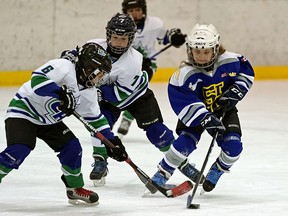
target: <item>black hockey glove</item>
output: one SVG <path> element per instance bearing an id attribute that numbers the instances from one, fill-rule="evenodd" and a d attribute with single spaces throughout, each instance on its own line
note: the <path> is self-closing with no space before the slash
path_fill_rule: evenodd
<path id="1" fill-rule="evenodd" d="M 221 119 L 218 119 L 216 115 L 212 113 L 207 113 L 204 117 L 200 122 L 200 123 L 204 129 L 206 129 L 208 133 L 212 136 L 218 131 L 219 134 L 223 134 L 225 131 L 225 127 L 220 120 Z"/>
<path id="2" fill-rule="evenodd" d="M 70 61 L 75 64 L 77 60 L 78 56 L 78 54 L 77 50 L 64 50 L 61 54 L 60 58 L 66 59 Z"/>
<path id="3" fill-rule="evenodd" d="M 68 116 L 72 114 L 75 109 L 76 105 L 76 101 L 74 96 L 71 90 L 66 87 L 68 86 L 63 85 L 58 92 L 55 92 L 59 95 L 59 99 L 61 102 L 60 106 L 59 104 L 59 109 Z"/>
<path id="4" fill-rule="evenodd" d="M 169 34 L 169 38 L 170 42 L 174 47 L 178 48 L 185 43 L 185 41 L 186 35 L 182 34 L 180 29 L 178 29 L 174 28 L 170 30 Z"/>
<path id="5" fill-rule="evenodd" d="M 227 107 L 227 110 L 230 110 L 235 107 L 238 102 L 243 98 L 245 94 L 240 88 L 237 84 L 233 84 L 229 89 L 224 92 L 222 96 L 219 100 L 219 104 Z"/>
<path id="6" fill-rule="evenodd" d="M 107 152 L 108 156 L 120 162 L 125 161 L 127 158 L 128 160 L 128 155 L 126 151 L 124 146 L 118 136 L 115 136 L 114 139 L 109 139 L 109 141 L 117 148 L 109 148 L 109 147 L 105 145 Z"/>
<path id="7" fill-rule="evenodd" d="M 153 75 L 153 69 L 151 67 L 152 64 L 151 59 L 147 58 L 144 58 L 143 56 L 142 69 L 143 70 L 145 70 L 147 72 L 149 81 L 150 81 Z"/>

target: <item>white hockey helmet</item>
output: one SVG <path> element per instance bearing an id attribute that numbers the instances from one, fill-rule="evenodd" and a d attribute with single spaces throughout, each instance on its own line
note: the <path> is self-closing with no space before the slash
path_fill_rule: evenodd
<path id="1" fill-rule="evenodd" d="M 187 53 L 189 62 L 194 66 L 200 68 L 204 68 L 209 67 L 214 63 L 219 50 L 220 40 L 220 36 L 217 32 L 216 28 L 211 24 L 196 24 L 191 31 L 187 38 L 187 44 L 186 42 L 187 49 Z M 196 63 L 193 57 L 192 50 L 193 49 L 210 49 L 208 48 L 212 48 L 213 52 L 213 55 L 211 61 L 207 63 L 203 64 Z"/>

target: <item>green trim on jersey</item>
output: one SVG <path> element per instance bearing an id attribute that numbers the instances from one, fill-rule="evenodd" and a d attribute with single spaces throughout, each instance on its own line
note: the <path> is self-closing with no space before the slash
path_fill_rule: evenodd
<path id="1" fill-rule="evenodd" d="M 141 77 L 145 78 L 144 79 L 141 83 L 139 83 L 137 88 L 136 88 L 132 94 L 127 94 L 125 90 L 126 89 L 121 90 L 121 87 L 115 85 L 116 87 L 115 93 L 118 98 L 120 97 L 121 101 L 116 102 L 112 102 L 110 103 L 119 108 L 122 108 L 127 106 L 140 97 L 142 92 L 147 89 L 148 81 L 149 81 L 147 72 L 145 71 L 143 71 L 143 75 Z M 133 100 L 130 99 L 133 98 Z"/>
<path id="2" fill-rule="evenodd" d="M 25 113 L 29 113 L 30 114 L 32 118 L 36 119 L 37 121 L 41 121 L 41 118 L 40 120 L 39 115 L 34 112 L 33 111 L 33 110 L 29 108 L 25 102 L 19 99 L 17 99 L 13 98 L 10 102 L 9 105 L 9 109 L 14 109 L 14 108 L 24 111 Z"/>
<path id="3" fill-rule="evenodd" d="M 35 87 L 48 81 L 49 82 L 51 82 L 51 80 L 44 74 L 39 75 L 39 74 L 36 75 L 32 74 L 31 82 L 31 86 L 33 90 Z"/>

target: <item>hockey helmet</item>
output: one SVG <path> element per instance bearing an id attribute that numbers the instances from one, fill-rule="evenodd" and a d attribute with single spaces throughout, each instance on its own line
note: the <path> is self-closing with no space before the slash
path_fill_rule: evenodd
<path id="1" fill-rule="evenodd" d="M 77 47 L 78 53 L 79 53 L 78 60 L 76 63 L 76 67 L 77 77 L 78 83 L 84 86 L 89 88 L 94 86 L 98 87 L 104 84 L 106 80 L 105 80 L 110 72 L 112 67 L 112 63 L 109 54 L 99 45 L 93 42 L 89 42 L 89 43 L 84 44 L 81 48 Z M 100 76 L 101 71 L 102 72 L 102 76 Z"/>
<path id="2" fill-rule="evenodd" d="M 191 31 L 187 38 L 187 44 L 186 42 L 187 49 L 187 53 L 189 62 L 194 66 L 200 68 L 206 68 L 211 66 L 215 61 L 219 50 L 220 42 L 220 37 L 215 27 L 211 24 L 207 25 L 208 24 L 196 24 Z M 213 52 L 213 54 L 210 62 L 203 64 L 196 63 L 193 57 L 192 50 L 193 49 L 210 49 L 208 48 L 212 48 Z"/>
<path id="3" fill-rule="evenodd" d="M 123 0 L 122 5 L 122 9 L 123 13 L 127 14 L 127 10 L 131 8 L 135 8 L 137 7 L 142 8 L 143 14 L 147 15 L 147 7 L 146 0 Z"/>
<path id="4" fill-rule="evenodd" d="M 107 44 L 108 46 L 114 54 L 120 54 L 120 55 L 127 51 L 128 49 L 131 45 L 134 39 L 137 28 L 135 22 L 134 22 L 132 17 L 126 14 L 124 14 L 116 13 L 108 22 L 106 28 L 106 34 Z M 111 42 L 111 38 L 112 34 L 123 36 L 127 35 L 128 37 L 128 43 L 126 47 L 118 47 L 112 46 Z"/>

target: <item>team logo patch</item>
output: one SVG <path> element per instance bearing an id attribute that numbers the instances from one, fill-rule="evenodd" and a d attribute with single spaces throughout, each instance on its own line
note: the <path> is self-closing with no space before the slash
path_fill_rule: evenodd
<path id="1" fill-rule="evenodd" d="M 236 72 L 226 72 L 221 74 L 221 78 L 223 78 L 227 76 L 231 77 L 235 77 L 237 75 Z"/>

